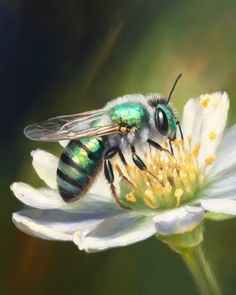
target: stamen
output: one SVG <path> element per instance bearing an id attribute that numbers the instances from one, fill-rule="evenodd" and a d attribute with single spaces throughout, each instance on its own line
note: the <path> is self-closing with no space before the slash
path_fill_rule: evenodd
<path id="1" fill-rule="evenodd" d="M 212 165 L 215 160 L 216 160 L 216 156 L 214 155 L 212 155 L 208 157 L 205 159 L 205 162 L 207 166 Z"/>
<path id="2" fill-rule="evenodd" d="M 133 168 L 132 166 L 128 165 L 124 168 L 126 168 L 126 171 L 128 175 L 131 175 Z"/>
<path id="3" fill-rule="evenodd" d="M 182 189 L 178 188 L 179 189 L 176 189 L 174 194 L 177 200 L 176 208 L 177 207 L 180 205 L 180 200 L 184 192 Z"/>
<path id="4" fill-rule="evenodd" d="M 215 132 L 213 130 L 211 133 L 210 131 L 209 138 L 211 141 L 214 141 L 216 138 L 217 137 Z"/>
<path id="5" fill-rule="evenodd" d="M 134 184 L 124 175 L 119 165 L 117 164 L 119 163 L 115 163 L 114 166 L 114 167 L 117 172 L 119 176 L 120 177 L 121 177 L 123 181 L 125 181 L 128 185 L 129 186 L 133 187 L 134 188 L 135 188 Z"/>
<path id="6" fill-rule="evenodd" d="M 192 136 L 190 135 L 188 135 L 188 142 L 190 146 L 192 142 Z"/>
<path id="7" fill-rule="evenodd" d="M 198 165 L 198 157 L 201 146 L 201 143 L 196 143 L 191 150 L 192 136 L 188 135 L 188 142 L 191 147 L 186 149 L 182 140 L 175 140 L 173 143 L 176 149 L 176 152 L 173 156 L 159 151 L 153 152 L 152 156 L 148 153 L 143 154 L 144 162 L 147 167 L 145 171 L 141 171 L 135 166 L 127 166 L 126 171 L 127 175 L 126 179 L 118 165 L 115 166 L 118 173 L 129 185 L 130 193 L 124 196 L 124 200 L 128 201 L 131 205 L 136 202 L 135 209 L 139 206 L 146 206 L 153 209 L 164 209 L 177 207 L 195 196 L 197 190 L 201 189 L 205 182 L 204 169 L 202 172 Z M 214 155 L 205 160 L 207 165 L 211 165 L 215 159 Z M 136 186 L 131 187 L 132 183 Z"/>
<path id="8" fill-rule="evenodd" d="M 137 201 L 135 196 L 132 194 L 127 194 L 125 197 L 126 200 L 130 202 L 135 203 Z"/>
<path id="9" fill-rule="evenodd" d="M 150 198 L 151 197 L 147 197 L 146 194 L 143 199 L 145 203 L 149 208 L 156 209 L 156 208 L 153 202 Z"/>
<path id="10" fill-rule="evenodd" d="M 124 176 L 123 175 L 122 171 L 120 167 L 116 162 L 114 165 L 114 167 L 117 172 L 119 176 L 120 177 Z"/>
<path id="11" fill-rule="evenodd" d="M 158 181 L 158 179 L 150 170 L 146 170 L 148 171 L 146 172 Z"/>
<path id="12" fill-rule="evenodd" d="M 163 195 L 165 192 L 165 190 L 162 185 L 158 184 L 155 188 L 156 193 L 159 195 Z"/>
<path id="13" fill-rule="evenodd" d="M 192 155 L 195 157 L 197 157 L 198 156 L 201 145 L 202 144 L 199 143 L 195 144 L 195 145 L 192 151 Z"/>
<path id="14" fill-rule="evenodd" d="M 201 103 L 202 107 L 206 108 L 208 105 L 210 100 L 209 97 L 207 97 L 201 101 Z"/>

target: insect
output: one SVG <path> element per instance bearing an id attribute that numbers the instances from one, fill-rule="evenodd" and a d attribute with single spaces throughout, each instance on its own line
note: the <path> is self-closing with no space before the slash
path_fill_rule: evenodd
<path id="1" fill-rule="evenodd" d="M 127 149 L 131 149 L 133 162 L 140 170 L 146 170 L 146 165 L 138 155 L 136 151 L 136 146 L 143 147 L 147 144 L 161 151 L 168 151 L 161 146 L 164 140 L 169 139 L 171 153 L 173 154 L 173 150 L 171 142 L 176 139 L 177 127 L 179 128 L 182 139 L 183 136 L 179 122 L 176 117 L 175 112 L 169 103 L 174 89 L 181 75 L 179 74 L 173 85 L 168 97 L 164 98 L 158 94 L 152 94 L 145 96 L 139 94 L 125 95 L 108 102 L 103 109 L 75 114 L 55 117 L 39 123 L 32 124 L 25 128 L 24 133 L 28 139 L 40 141 L 54 141 L 69 140 L 68 144 L 61 155 L 57 171 L 57 181 L 59 193 L 65 202 L 72 202 L 80 198 L 86 193 L 93 183 L 99 171 L 104 165 L 104 174 L 110 186 L 111 192 L 115 200 L 121 207 L 126 208 L 119 200 L 114 183 L 114 174 L 111 160 L 115 155 L 119 156 L 123 164 L 127 165 L 123 152 Z"/>

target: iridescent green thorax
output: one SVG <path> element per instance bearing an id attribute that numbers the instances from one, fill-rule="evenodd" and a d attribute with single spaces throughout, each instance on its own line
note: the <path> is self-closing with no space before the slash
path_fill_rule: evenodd
<path id="1" fill-rule="evenodd" d="M 158 104 L 157 107 L 164 111 L 166 115 L 168 120 L 169 128 L 168 136 L 171 138 L 171 135 L 176 134 L 177 126 L 176 122 L 176 118 L 171 108 L 164 104 Z"/>
<path id="2" fill-rule="evenodd" d="M 122 123 L 127 125 L 131 127 L 135 126 L 138 129 L 142 127 L 149 119 L 148 113 L 146 109 L 141 105 L 137 103 L 131 103 L 127 102 L 120 105 L 118 105 L 109 110 L 109 114 L 112 121 L 119 124 Z"/>

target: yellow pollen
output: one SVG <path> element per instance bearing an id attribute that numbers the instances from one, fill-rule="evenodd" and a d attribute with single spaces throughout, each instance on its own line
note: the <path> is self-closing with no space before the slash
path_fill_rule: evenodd
<path id="1" fill-rule="evenodd" d="M 175 139 L 173 142 L 173 143 L 177 148 L 180 144 L 180 140 Z"/>
<path id="2" fill-rule="evenodd" d="M 179 146 L 180 144 L 183 148 L 184 145 L 184 142 L 181 138 L 179 141 Z"/>
<path id="3" fill-rule="evenodd" d="M 156 193 L 159 195 L 160 195 L 164 194 L 165 190 L 161 185 L 157 185 L 155 188 Z"/>
<path id="4" fill-rule="evenodd" d="M 212 156 L 207 157 L 205 160 L 206 165 L 210 165 L 214 163 L 213 162 L 216 160 L 216 156 L 214 155 L 210 155 Z"/>
<path id="5" fill-rule="evenodd" d="M 145 189 L 145 195 L 150 198 L 154 197 L 153 196 L 153 192 L 151 190 L 147 189 L 146 191 Z"/>
<path id="6" fill-rule="evenodd" d="M 127 165 L 129 166 L 126 166 L 126 172 L 130 175 L 132 171 L 133 170 L 131 166 Z"/>
<path id="7" fill-rule="evenodd" d="M 188 143 L 191 144 L 192 142 L 192 136 L 190 135 L 188 135 Z"/>
<path id="8" fill-rule="evenodd" d="M 171 193 L 172 189 L 172 187 L 170 183 L 168 181 L 165 185 L 165 193 Z"/>
<path id="9" fill-rule="evenodd" d="M 189 193 L 191 192 L 191 187 L 189 186 L 188 185 L 185 189 L 186 192 Z"/>
<path id="10" fill-rule="evenodd" d="M 217 136 L 216 137 L 216 133 L 212 131 L 211 133 L 210 131 L 209 138 L 212 142 L 213 141 L 215 140 Z"/>
<path id="11" fill-rule="evenodd" d="M 201 171 L 198 165 L 198 161 L 197 157 L 201 147 L 201 143 L 192 144 L 192 137 L 188 135 L 189 148 L 186 149 L 182 140 L 175 140 L 174 142 L 177 152 L 172 156 L 166 153 L 155 152 L 153 149 L 152 155 L 148 153 L 143 155 L 143 159 L 148 168 L 144 171 L 141 171 L 133 165 L 126 167 L 127 180 L 133 185 L 128 184 L 129 192 L 124 194 L 124 199 L 129 202 L 131 207 L 135 203 L 135 210 L 141 206 L 146 206 L 153 209 L 163 209 L 177 207 L 194 197 L 199 188 L 205 184 L 205 171 Z M 206 164 L 209 165 L 215 160 L 215 156 L 212 156 L 206 159 Z M 118 165 L 114 165 L 120 176 L 122 171 Z M 124 177 L 122 173 L 122 181 Z"/>
<path id="12" fill-rule="evenodd" d="M 209 102 L 209 97 L 206 98 L 201 101 L 201 103 L 202 107 L 206 108 L 208 106 Z"/>
<path id="13" fill-rule="evenodd" d="M 184 183 L 186 183 L 188 181 L 187 174 L 185 172 L 181 171 L 180 172 L 180 176 L 179 174 L 180 180 Z"/>
<path id="14" fill-rule="evenodd" d="M 197 143 L 194 147 L 192 151 L 192 155 L 195 157 L 197 157 L 198 156 L 201 145 L 200 143 Z"/>
<path id="15" fill-rule="evenodd" d="M 149 197 L 144 196 L 143 201 L 144 199 L 145 204 L 149 207 L 155 209 L 155 207 L 152 201 Z"/>
<path id="16" fill-rule="evenodd" d="M 196 178 L 196 177 L 195 173 L 190 173 L 189 176 L 190 181 L 193 183 L 195 182 Z"/>
<path id="17" fill-rule="evenodd" d="M 125 197 L 126 200 L 130 202 L 135 203 L 136 201 L 136 197 L 132 194 L 127 194 Z"/>
<path id="18" fill-rule="evenodd" d="M 119 177 L 123 176 L 123 174 L 120 167 L 116 162 L 114 166 L 114 167 L 117 172 L 119 176 Z"/>

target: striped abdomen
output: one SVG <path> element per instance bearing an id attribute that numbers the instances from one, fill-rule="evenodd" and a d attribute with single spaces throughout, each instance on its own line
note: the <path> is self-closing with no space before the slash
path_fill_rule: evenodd
<path id="1" fill-rule="evenodd" d="M 104 148 L 104 138 L 98 137 L 90 137 L 75 141 L 71 141 L 66 148 L 62 154 L 59 163 L 57 171 L 57 179 L 58 189 L 62 198 L 67 202 L 72 202 L 84 195 L 84 194 L 89 188 L 96 176 L 101 167 Z"/>

